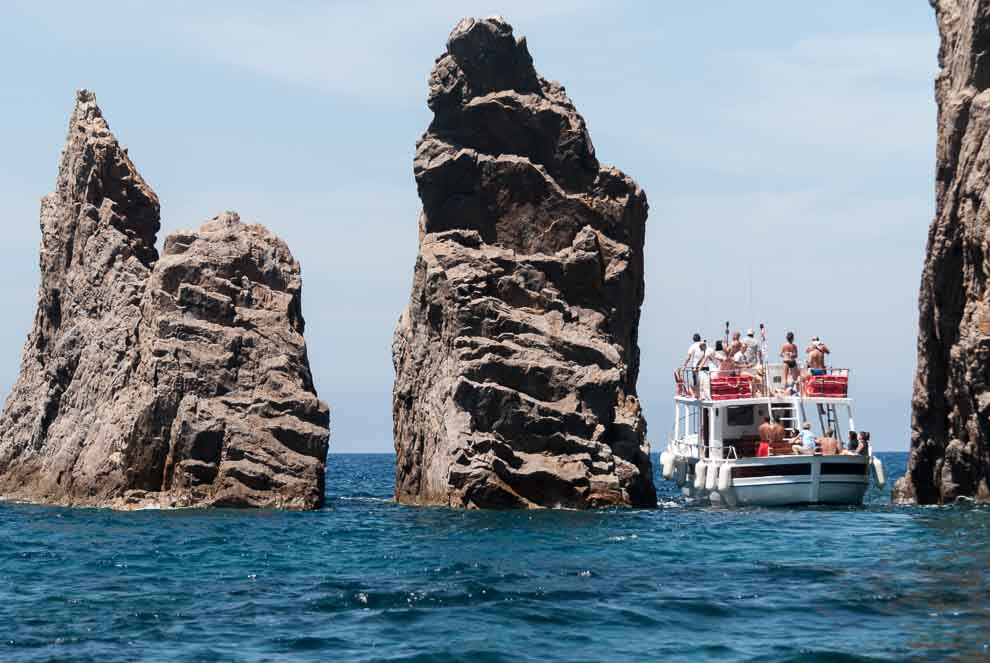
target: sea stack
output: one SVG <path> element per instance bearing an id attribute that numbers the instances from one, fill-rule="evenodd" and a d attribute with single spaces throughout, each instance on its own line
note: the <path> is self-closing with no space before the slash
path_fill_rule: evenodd
<path id="1" fill-rule="evenodd" d="M 935 86 L 938 115 L 936 182 L 936 214 L 929 233 L 919 301 L 918 364 L 914 388 L 911 451 L 907 473 L 894 488 L 894 500 L 931 504 L 967 497 L 990 500 L 988 485 L 990 426 L 990 226 L 986 196 L 990 187 L 990 164 L 987 145 L 990 132 L 990 0 L 938 0 L 933 2 L 940 34 L 939 70 Z"/>
<path id="2" fill-rule="evenodd" d="M 300 268 L 285 244 L 261 226 L 242 224 L 235 213 L 224 213 L 196 230 L 167 237 L 161 257 L 154 246 L 160 226 L 159 201 L 110 130 L 91 92 L 79 91 L 54 192 L 41 201 L 41 283 L 36 317 L 23 353 L 21 371 L 0 417 L 0 496 L 56 504 L 133 508 L 144 507 L 222 506 L 309 509 L 323 505 L 324 474 L 329 432 L 329 409 L 315 395 L 303 334 Z"/>
<path id="3" fill-rule="evenodd" d="M 656 506 L 645 420 L 635 391 L 639 365 L 638 328 L 644 292 L 644 237 L 648 206 L 643 189 L 618 169 L 600 166 L 584 122 L 561 85 L 538 76 L 525 43 L 502 18 L 458 22 L 429 77 L 428 104 L 435 116 L 416 148 L 414 174 L 423 208 L 419 220 L 420 239 L 410 300 L 395 330 L 393 413 L 397 465 L 396 498 L 400 503 L 475 508 Z"/>

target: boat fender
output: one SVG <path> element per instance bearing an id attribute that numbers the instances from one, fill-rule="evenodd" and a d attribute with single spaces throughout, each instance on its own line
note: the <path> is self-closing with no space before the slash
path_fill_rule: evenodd
<path id="1" fill-rule="evenodd" d="M 724 463 L 719 470 L 718 481 L 718 490 L 720 493 L 724 493 L 732 488 L 732 463 Z"/>
<path id="2" fill-rule="evenodd" d="M 719 465 L 713 464 L 709 468 L 706 476 L 705 489 L 710 492 L 716 490 L 718 480 Z"/>
<path id="3" fill-rule="evenodd" d="M 696 490 L 700 490 L 704 488 L 706 484 L 708 465 L 703 461 L 699 461 L 695 466 L 695 474 L 694 487 Z"/>
<path id="4" fill-rule="evenodd" d="M 661 455 L 660 459 L 662 470 L 662 475 L 665 480 L 670 480 L 673 475 L 674 469 L 674 464 L 675 456 L 668 451 L 664 451 Z"/>
<path id="5" fill-rule="evenodd" d="M 872 457 L 872 461 L 871 464 L 873 472 L 873 477 L 877 485 L 881 489 L 883 489 L 885 485 L 885 476 L 882 461 L 876 457 Z"/>

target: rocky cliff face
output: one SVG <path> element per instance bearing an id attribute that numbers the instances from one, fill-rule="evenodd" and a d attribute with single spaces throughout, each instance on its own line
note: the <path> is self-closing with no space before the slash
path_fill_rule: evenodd
<path id="1" fill-rule="evenodd" d="M 940 70 L 935 86 L 938 109 L 938 130 L 936 183 L 936 215 L 930 229 L 920 297 L 918 364 L 913 401 L 913 431 L 908 473 L 895 487 L 895 499 L 932 503 L 964 496 L 990 499 L 987 481 L 990 462 L 987 445 L 990 435 L 990 213 L 986 199 L 990 183 L 990 150 L 986 141 L 990 132 L 990 0 L 939 0 L 934 2 L 941 40 L 939 55 Z"/>
<path id="2" fill-rule="evenodd" d="M 80 91 L 71 121 L 55 191 L 42 201 L 41 284 L 37 314 L 23 354 L 21 372 L 0 417 L 0 494 L 10 498 L 67 504 L 119 506 L 233 506 L 315 508 L 322 504 L 330 412 L 314 393 L 303 336 L 300 268 L 284 243 L 260 226 L 242 224 L 232 212 L 210 220 L 199 231 L 170 235 L 160 258 L 154 246 L 159 225 L 159 201 L 111 133 L 91 93 Z"/>
<path id="3" fill-rule="evenodd" d="M 428 104 L 435 118 L 417 146 L 414 172 L 422 205 L 419 248 L 411 299 L 394 332 L 393 357 L 396 372 L 393 407 L 397 468 L 396 496 L 399 502 L 477 508 L 555 506 L 580 508 L 610 505 L 653 506 L 656 502 L 643 415 L 635 391 L 639 364 L 637 333 L 643 294 L 643 251 L 647 204 L 643 190 L 617 169 L 599 166 L 586 126 L 560 84 L 542 79 L 535 71 L 525 40 L 515 40 L 510 26 L 498 17 L 482 20 L 465 19 L 455 27 L 430 76 Z"/>

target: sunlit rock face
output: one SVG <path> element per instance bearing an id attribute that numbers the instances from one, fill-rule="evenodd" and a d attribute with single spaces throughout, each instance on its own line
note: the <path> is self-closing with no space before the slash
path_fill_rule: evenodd
<path id="1" fill-rule="evenodd" d="M 585 123 L 560 85 L 537 75 L 525 41 L 501 18 L 463 19 L 454 29 L 430 76 L 428 102 L 435 118 L 417 145 L 414 173 L 422 206 L 419 247 L 410 300 L 398 323 L 393 340 L 394 383 L 393 412 L 397 468 L 396 496 L 399 502 L 471 508 L 653 506 L 656 502 L 644 419 L 636 393 L 639 358 L 637 335 L 644 292 L 643 249 L 648 206 L 644 192 L 618 169 L 599 165 Z"/>
<path id="2" fill-rule="evenodd" d="M 23 354 L 20 374 L 0 417 L 0 494 L 7 498 L 64 504 L 133 508 L 145 506 L 223 506 L 315 508 L 323 504 L 324 472 L 329 432 L 329 410 L 314 391 L 303 335 L 300 269 L 285 243 L 260 226 L 243 224 L 234 213 L 225 213 L 194 231 L 168 236 L 161 257 L 155 247 L 159 224 L 159 201 L 110 130 L 91 92 L 79 91 L 54 192 L 41 201 L 41 283 L 36 316 Z"/>
<path id="3" fill-rule="evenodd" d="M 936 186 L 936 215 L 930 229 L 920 296 L 918 363 L 914 390 L 911 452 L 907 475 L 895 486 L 894 499 L 930 504 L 962 497 L 990 498 L 987 482 L 989 463 L 987 443 L 990 425 L 990 221 L 986 197 L 990 183 L 990 49 L 990 3 L 986 0 L 940 0 L 933 2 L 941 39 L 939 54 L 940 69 L 935 86 L 938 114 Z"/>

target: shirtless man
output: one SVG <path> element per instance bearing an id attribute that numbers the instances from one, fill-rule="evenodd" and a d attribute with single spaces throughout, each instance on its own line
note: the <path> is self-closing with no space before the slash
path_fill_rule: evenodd
<path id="1" fill-rule="evenodd" d="M 783 441 L 786 435 L 786 431 L 783 425 L 779 421 L 775 421 L 771 425 L 767 438 L 770 443 L 770 450 L 772 455 L 777 444 Z"/>
<path id="2" fill-rule="evenodd" d="M 794 333 L 789 331 L 786 335 L 786 342 L 781 346 L 780 355 L 786 367 L 785 382 L 789 384 L 799 378 L 799 372 L 797 364 L 798 348 L 794 342 Z"/>
<path id="3" fill-rule="evenodd" d="M 808 355 L 807 365 L 811 375 L 825 375 L 825 355 L 830 353 L 830 350 L 822 343 L 818 337 L 813 337 L 806 351 Z"/>
<path id="4" fill-rule="evenodd" d="M 735 358 L 736 354 L 742 352 L 744 348 L 741 339 L 740 340 L 741 334 L 739 330 L 732 333 L 732 339 L 725 351 L 730 358 Z"/>
<path id="5" fill-rule="evenodd" d="M 758 432 L 760 439 L 759 446 L 757 452 L 757 457 L 762 457 L 772 455 L 772 445 L 771 440 L 773 433 L 773 426 L 768 416 L 763 416 L 763 422 L 758 428 Z"/>
<path id="6" fill-rule="evenodd" d="M 819 439 L 819 444 L 822 450 L 822 455 L 838 455 L 841 451 L 841 446 L 838 440 L 834 436 L 834 431 L 831 427 L 827 428 L 823 437 Z"/>

